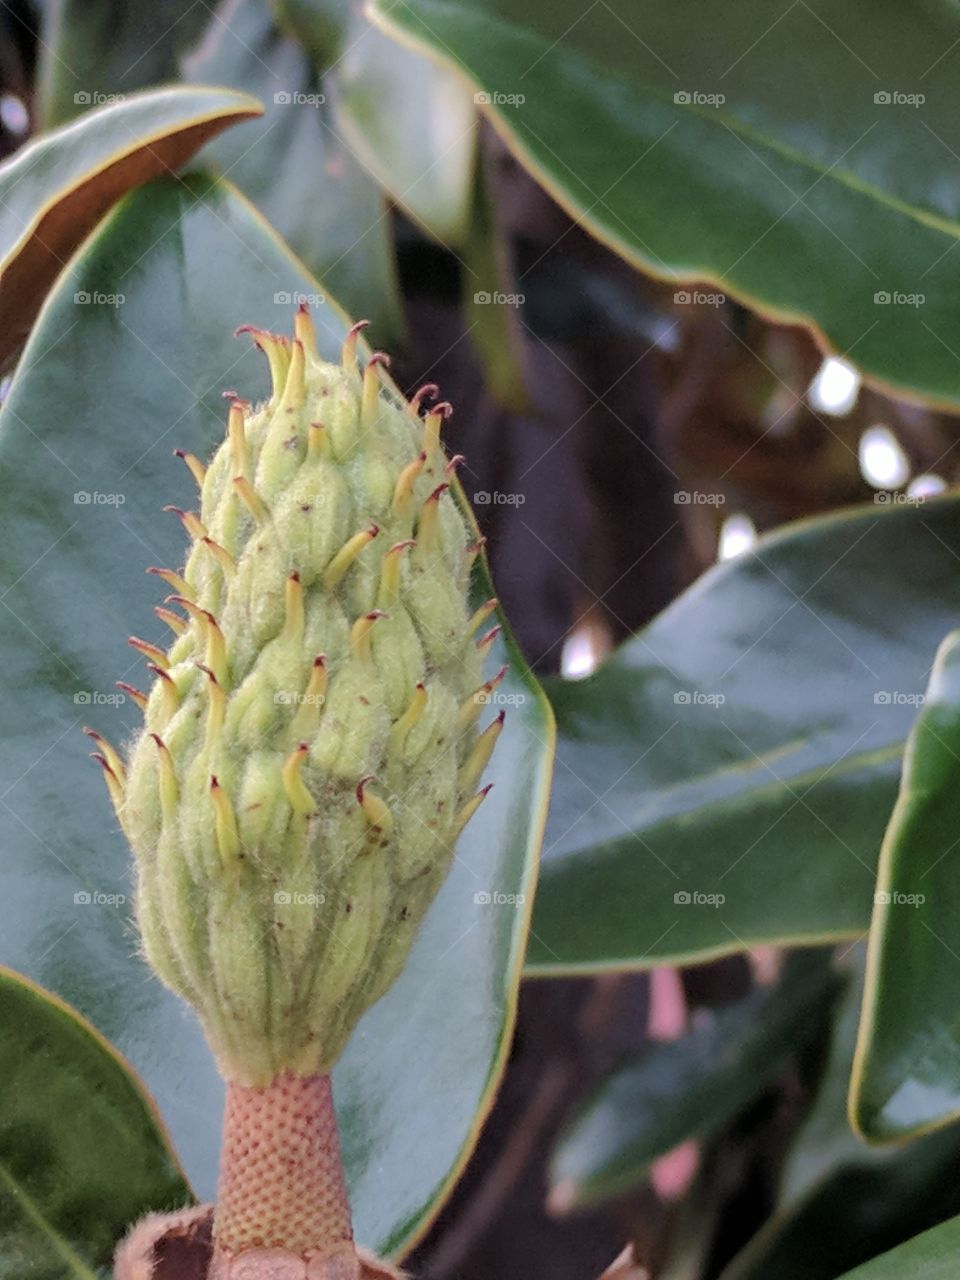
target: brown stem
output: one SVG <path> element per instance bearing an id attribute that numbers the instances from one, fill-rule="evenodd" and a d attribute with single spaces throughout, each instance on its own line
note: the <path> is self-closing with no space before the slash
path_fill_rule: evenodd
<path id="1" fill-rule="evenodd" d="M 347 1280 L 361 1276 L 353 1244 L 352 1227 L 329 1075 L 302 1077 L 286 1072 L 264 1088 L 229 1083 L 225 1111 L 218 1197 L 214 1218 L 214 1257 L 211 1275 L 219 1280 L 240 1271 L 256 1276 L 255 1256 L 262 1255 L 265 1265 L 263 1276 L 280 1273 L 267 1269 L 280 1252 L 309 1263 L 309 1276 L 335 1276 Z"/>

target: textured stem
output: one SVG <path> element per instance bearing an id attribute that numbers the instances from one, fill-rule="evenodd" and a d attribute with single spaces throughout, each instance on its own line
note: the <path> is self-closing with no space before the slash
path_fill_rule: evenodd
<path id="1" fill-rule="evenodd" d="M 214 1261 L 211 1275 L 217 1280 L 241 1273 L 256 1276 L 255 1258 L 282 1253 L 310 1264 L 302 1273 L 346 1280 L 361 1276 L 354 1248 L 350 1214 L 329 1075 L 302 1077 L 287 1072 L 264 1088 L 229 1084 L 225 1111 L 218 1198 L 214 1219 Z"/>

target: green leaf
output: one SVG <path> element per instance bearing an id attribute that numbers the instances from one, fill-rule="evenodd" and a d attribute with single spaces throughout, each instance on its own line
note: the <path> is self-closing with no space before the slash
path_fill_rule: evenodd
<path id="1" fill-rule="evenodd" d="M 910 1241 L 846 1274 L 841 1280 L 908 1280 L 953 1280 L 957 1273 L 957 1261 L 960 1256 L 960 1217 L 938 1226 Z"/>
<path id="2" fill-rule="evenodd" d="M 161 6 L 148 0 L 44 0 L 39 54 L 37 110 L 41 125 L 46 128 L 69 121 L 106 98 L 121 97 L 141 88 L 177 78 L 177 53 L 199 35 L 209 20 L 209 5 L 191 0 L 166 0 Z"/>
<path id="3" fill-rule="evenodd" d="M 552 694 L 562 734 L 558 774 L 529 955 L 532 972 L 549 973 L 688 963 L 767 942 L 811 943 L 860 935 L 868 929 L 881 835 L 894 801 L 903 747 L 938 644 L 960 612 L 958 501 L 951 498 L 916 506 L 877 506 L 788 526 L 746 554 L 711 570 L 589 679 L 554 683 Z"/>
<path id="4" fill-rule="evenodd" d="M 402 315 L 390 218 L 381 191 L 344 143 L 330 103 L 306 55 L 290 37 L 279 33 L 263 0 L 227 0 L 220 7 L 207 39 L 183 64 L 190 82 L 223 84 L 254 93 L 265 102 L 264 117 L 218 139 L 202 153 L 199 163 L 206 170 L 228 176 L 254 203 L 311 271 L 320 276 L 349 313 L 372 320 L 371 339 L 380 346 L 397 340 L 402 331 Z"/>
<path id="5" fill-rule="evenodd" d="M 25 338 L 46 294 L 64 264 L 106 212 L 124 193 L 158 175 L 178 169 L 210 138 L 228 126 L 261 113 L 260 104 L 246 95 L 216 89 L 174 89 L 139 95 L 91 113 L 81 121 L 44 136 L 20 150 L 11 160 L 0 166 L 0 362 L 8 358 Z"/>
<path id="6" fill-rule="evenodd" d="M 551 1202 L 559 1209 L 569 1209 L 620 1194 L 644 1181 L 652 1161 L 690 1138 L 709 1136 L 733 1119 L 782 1069 L 793 1053 L 815 1032 L 841 982 L 821 954 L 794 956 L 781 983 L 772 990 L 757 990 L 730 1006 L 698 1011 L 692 1028 L 679 1039 L 650 1048 L 639 1060 L 624 1063 L 602 1081 L 561 1136 L 550 1168 Z"/>
<path id="7" fill-rule="evenodd" d="M 465 73 L 488 98 L 491 120 L 517 155 L 576 221 L 640 268 L 666 279 L 706 280 L 773 318 L 805 323 L 874 379 L 907 393 L 955 405 L 960 398 L 960 364 L 954 354 L 956 296 L 960 287 L 960 259 L 951 251 L 957 238 L 959 123 L 953 108 L 951 48 L 960 34 L 957 11 L 947 0 L 933 0 L 914 10 L 907 25 L 897 0 L 853 0 L 839 8 L 825 0 L 749 0 L 732 8 L 722 0 L 706 0 L 695 9 L 697 39 L 669 0 L 654 0 L 622 13 L 605 3 L 585 9 L 581 0 L 534 0 L 519 7 L 511 0 L 372 0 L 376 21 Z M 878 306 L 876 294 L 895 298 Z"/>
<path id="8" fill-rule="evenodd" d="M 846 1103 L 862 989 L 863 965 L 858 950 L 845 966 L 853 972 L 832 1034 L 824 1073 L 814 1105 L 795 1139 L 783 1175 L 778 1210 L 723 1273 L 722 1280 L 833 1280 L 842 1272 L 936 1224 L 960 1210 L 960 1192 L 954 1174 L 960 1154 L 960 1133 L 949 1131 L 930 1135 L 896 1150 L 872 1150 L 856 1139 L 847 1122 Z"/>
<path id="9" fill-rule="evenodd" d="M 190 1192 L 171 1153 L 154 1106 L 126 1062 L 71 1008 L 15 973 L 0 968 L 0 1073 L 4 1103 L 0 1116 L 0 1278 L 40 1280 L 95 1280 L 94 1268 L 109 1263 L 116 1241 L 131 1223 L 150 1210 L 171 1210 L 190 1202 Z"/>
<path id="10" fill-rule="evenodd" d="M 396 203 L 429 234 L 449 245 L 461 245 L 469 232 L 477 111 L 469 88 L 460 75 L 387 36 L 371 24 L 362 7 L 352 3 L 335 74 L 324 78 L 335 97 L 340 125 L 351 148 Z"/>
<path id="11" fill-rule="evenodd" d="M 851 1114 L 865 1138 L 882 1141 L 913 1134 L 950 1122 L 960 1116 L 960 1017 L 955 994 L 960 965 L 960 887 L 957 874 L 960 842 L 960 805 L 956 787 L 960 730 L 960 632 L 951 633 L 938 652 L 924 704 L 909 741 L 899 797 L 883 843 L 873 917 L 860 1040 L 852 1084 Z"/>
<path id="12" fill-rule="evenodd" d="M 159 512 L 165 501 L 190 506 L 192 480 L 170 450 L 180 445 L 203 456 L 224 433 L 223 387 L 238 388 L 255 401 L 268 391 L 265 361 L 230 335 L 241 321 L 273 329 L 290 327 L 293 308 L 273 301 L 278 293 L 322 291 L 245 201 L 225 183 L 160 180 L 128 197 L 79 254 L 48 301 L 0 415 L 0 541 L 5 548 L 0 636 L 0 768 L 8 782 L 0 808 L 4 857 L 0 878 L 0 935 L 5 957 L 72 1002 L 130 1057 L 152 1089 L 201 1198 L 213 1197 L 223 1089 L 194 1019 L 140 964 L 126 913 L 109 896 L 128 893 L 129 859 L 79 732 L 84 721 L 112 734 L 138 718 L 133 705 L 108 706 L 116 680 L 140 677 L 124 639 L 131 632 L 157 638 L 156 584 L 142 572 L 147 564 L 178 565 L 186 549 L 176 519 Z M 490 661 L 509 661 L 510 710 L 489 776 L 496 786 L 468 833 L 398 984 L 363 1019 L 334 1080 L 360 1239 L 381 1252 L 395 1250 L 424 1230 L 471 1150 L 501 1072 L 511 1034 L 549 772 L 552 733 L 551 712 L 508 638 Z M 326 304 L 315 311 L 323 352 L 335 356 L 348 322 Z M 125 292 L 124 306 L 73 307 L 79 289 Z M 483 903 L 482 894 L 522 895 L 523 904 Z M 78 890 L 101 896 L 77 906 Z"/>

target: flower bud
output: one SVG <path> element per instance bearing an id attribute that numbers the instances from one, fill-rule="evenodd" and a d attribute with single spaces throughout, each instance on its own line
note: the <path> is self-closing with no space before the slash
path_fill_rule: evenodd
<path id="1" fill-rule="evenodd" d="M 467 600 L 474 532 L 448 488 L 439 430 L 445 413 L 404 404 L 382 381 L 378 355 L 358 370 L 355 326 L 337 366 L 318 358 L 310 317 L 300 309 L 293 339 L 250 330 L 271 365 L 273 395 L 257 409 L 232 396 L 225 438 L 206 468 L 193 454 L 181 454 L 201 488 L 196 512 L 176 511 L 192 543 L 182 571 L 154 570 L 172 589 L 158 612 L 171 631 L 170 648 L 133 638 L 154 678 L 143 704 L 145 724 L 124 761 L 98 736 L 99 760 L 137 864 L 137 914 L 146 956 L 164 982 L 195 1006 L 224 1075 L 241 1085 L 265 1085 L 286 1070 L 305 1076 L 328 1072 L 364 1010 L 385 992 L 403 965 L 419 924 L 449 867 L 457 835 L 479 804 L 478 784 L 503 720 L 482 727 L 473 701 L 489 701 L 481 670 L 487 646 L 476 644 L 477 617 Z"/>

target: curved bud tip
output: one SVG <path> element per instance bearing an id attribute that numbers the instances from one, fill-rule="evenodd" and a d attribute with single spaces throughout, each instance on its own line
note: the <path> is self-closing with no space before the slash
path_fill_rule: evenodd
<path id="1" fill-rule="evenodd" d="M 415 416 L 419 416 L 420 411 L 423 400 L 428 398 L 432 399 L 439 394 L 439 388 L 437 384 L 433 383 L 425 383 L 414 393 L 409 402 L 408 407 Z"/>

